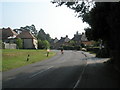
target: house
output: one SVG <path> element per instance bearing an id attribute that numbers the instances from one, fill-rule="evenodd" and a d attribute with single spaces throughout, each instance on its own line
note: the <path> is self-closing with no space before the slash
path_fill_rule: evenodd
<path id="1" fill-rule="evenodd" d="M 81 42 L 85 42 L 89 40 L 87 38 L 85 34 L 86 33 L 82 33 L 81 38 Z"/>
<path id="2" fill-rule="evenodd" d="M 18 34 L 12 30 L 12 29 L 8 27 L 9 28 L 4 28 L 0 29 L 2 32 L 2 42 L 9 43 L 15 43 L 15 39 Z"/>
<path id="3" fill-rule="evenodd" d="M 96 42 L 92 41 L 89 41 L 86 36 L 85 33 L 82 33 L 81 42 L 82 43 L 86 46 L 90 46 L 94 44 Z"/>
<path id="4" fill-rule="evenodd" d="M 70 40 L 72 40 L 76 42 L 76 45 L 81 45 L 81 38 L 82 36 L 79 32 L 78 34 L 78 30 L 75 35 L 74 33 L 74 37 Z"/>
<path id="5" fill-rule="evenodd" d="M 8 27 L 9 28 L 4 28 L 0 29 L 0 35 L 1 33 L 0 38 L 2 41 L 2 48 L 5 49 L 16 49 L 17 46 L 15 42 L 16 42 L 15 39 L 18 34 L 12 30 L 12 29 Z"/>
<path id="6" fill-rule="evenodd" d="M 57 49 L 63 45 L 67 46 L 71 46 L 71 45 L 70 41 L 74 41 L 76 46 L 81 46 L 82 43 L 86 45 L 90 44 L 89 43 L 93 44 L 90 42 L 89 42 L 85 34 L 85 33 L 80 34 L 82 33 L 78 33 L 78 30 L 75 35 L 74 33 L 74 37 L 71 39 L 68 38 L 68 35 L 65 36 L 67 37 L 61 37 L 61 38 L 59 41 L 57 38 L 53 39 L 51 44 L 52 48 Z"/>
<path id="7" fill-rule="evenodd" d="M 17 34 L 16 38 L 21 38 L 23 41 L 23 49 L 37 49 L 37 39 L 28 31 L 25 30 L 23 31 L 18 35 Z"/>
<path id="8" fill-rule="evenodd" d="M 58 44 L 57 42 L 59 41 L 57 38 L 57 36 L 56 38 L 51 40 L 51 47 L 52 49 L 56 49 L 58 47 L 57 43 Z"/>
<path id="9" fill-rule="evenodd" d="M 94 45 L 95 42 L 93 41 L 83 41 L 82 43 L 86 46 L 90 46 Z"/>
<path id="10" fill-rule="evenodd" d="M 70 40 L 68 37 L 68 35 L 65 36 L 67 37 L 61 37 L 61 39 L 59 41 L 56 37 L 53 42 L 52 47 L 54 47 L 54 49 L 57 49 L 63 45 L 68 45 Z"/>
<path id="11" fill-rule="evenodd" d="M 70 40 L 68 37 L 68 35 L 65 36 L 67 37 L 61 37 L 61 38 L 58 42 L 60 46 L 62 45 L 66 45 Z"/>

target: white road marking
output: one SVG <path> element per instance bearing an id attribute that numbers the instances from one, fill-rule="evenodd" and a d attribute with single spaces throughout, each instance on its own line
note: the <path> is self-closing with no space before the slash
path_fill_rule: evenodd
<path id="1" fill-rule="evenodd" d="M 85 71 L 85 69 L 87 66 L 87 62 L 85 66 L 85 67 L 84 67 L 82 72 L 78 80 L 73 88 L 73 90 L 76 88 L 77 88 L 78 85 L 81 81 L 83 75 Z"/>
<path id="2" fill-rule="evenodd" d="M 48 68 L 35 74 L 34 74 L 28 78 L 32 78 L 39 74 L 48 70 L 52 68 L 54 66 L 52 66 Z"/>
<path id="3" fill-rule="evenodd" d="M 14 77 L 10 77 L 12 78 L 8 78 L 7 80 L 11 80 L 16 78 Z"/>

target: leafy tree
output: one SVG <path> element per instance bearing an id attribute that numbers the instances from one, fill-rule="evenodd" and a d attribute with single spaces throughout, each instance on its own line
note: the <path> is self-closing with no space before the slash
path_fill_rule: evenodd
<path id="1" fill-rule="evenodd" d="M 46 40 L 44 40 L 43 43 L 44 49 L 50 48 L 50 43 Z"/>
<path id="2" fill-rule="evenodd" d="M 50 44 L 47 40 L 43 40 L 42 42 L 42 40 L 38 40 L 38 48 L 41 49 L 45 49 L 50 48 Z"/>
<path id="3" fill-rule="evenodd" d="M 33 25 L 29 26 L 28 25 L 24 27 L 20 27 L 20 29 L 15 29 L 13 30 L 17 33 L 24 31 L 29 31 L 36 37 L 38 33 L 35 27 L 35 25 L 31 24 Z"/>
<path id="4" fill-rule="evenodd" d="M 114 58 L 114 61 L 117 62 L 118 66 L 120 65 L 120 61 L 119 59 L 120 53 L 119 49 L 120 51 L 120 36 L 118 32 L 120 32 L 117 30 L 120 30 L 120 2 L 92 2 L 86 1 L 70 2 L 61 2 L 57 1 L 59 2 L 51 2 L 53 3 L 57 3 L 57 6 L 65 5 L 76 12 L 78 17 L 81 17 L 83 21 L 83 22 L 87 22 L 89 25 L 91 27 L 86 29 L 86 33 L 90 40 L 91 39 L 96 40 L 96 41 L 100 39 L 104 41 L 103 42 L 105 46 L 111 54 L 111 57 Z M 92 9 L 91 7 L 92 5 Z"/>
<path id="5" fill-rule="evenodd" d="M 23 47 L 23 40 L 20 38 L 19 37 L 16 41 L 17 47 L 20 49 L 24 48 Z"/>
<path id="6" fill-rule="evenodd" d="M 38 31 L 38 37 L 37 35 L 38 39 L 42 40 L 46 40 L 46 36 L 44 35 L 46 35 L 43 29 L 40 29 L 39 33 Z"/>
<path id="7" fill-rule="evenodd" d="M 75 42 L 76 41 L 72 40 L 68 43 L 70 43 L 70 45 L 75 46 Z"/>
<path id="8" fill-rule="evenodd" d="M 43 29 L 39 29 L 41 30 L 38 32 L 37 38 L 41 40 L 46 40 L 50 42 L 51 40 L 51 39 L 50 35 L 45 33 Z"/>
<path id="9" fill-rule="evenodd" d="M 38 42 L 38 49 L 44 49 L 43 43 L 42 40 L 39 39 Z"/>

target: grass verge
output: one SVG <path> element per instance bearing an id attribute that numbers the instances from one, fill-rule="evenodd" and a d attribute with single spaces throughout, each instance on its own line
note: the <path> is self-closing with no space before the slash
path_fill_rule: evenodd
<path id="1" fill-rule="evenodd" d="M 15 50 L 11 49 L 6 49 L 2 50 L 2 71 L 5 71 L 16 68 L 30 64 L 44 60 L 48 59 L 49 58 L 50 58 L 56 54 L 55 52 L 50 52 L 48 58 L 46 55 L 46 50 L 23 50 L 13 49 Z M 28 53 L 29 55 L 29 59 L 27 62 Z"/>

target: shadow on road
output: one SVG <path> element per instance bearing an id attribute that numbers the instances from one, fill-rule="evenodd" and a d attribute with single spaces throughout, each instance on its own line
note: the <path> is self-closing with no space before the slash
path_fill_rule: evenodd
<path id="1" fill-rule="evenodd" d="M 76 87 L 77 88 L 119 88 L 120 79 L 119 78 L 120 74 L 114 70 L 113 66 L 104 63 L 102 62 L 109 60 L 107 59 L 91 57 L 87 57 L 83 59 L 87 61 L 82 64 L 70 63 L 66 66 L 62 65 L 55 66 L 53 67 L 51 66 L 46 68 L 40 69 L 42 70 L 37 70 L 34 72 L 29 72 L 20 73 L 12 77 L 8 77 L 8 79 L 3 79 L 3 88 L 73 88 L 76 84 L 78 80 L 79 82 Z M 3 73 L 3 78 L 5 78 L 4 75 Z M 39 67 L 38 65 L 37 67 Z M 84 73 L 83 71 L 84 69 Z"/>

